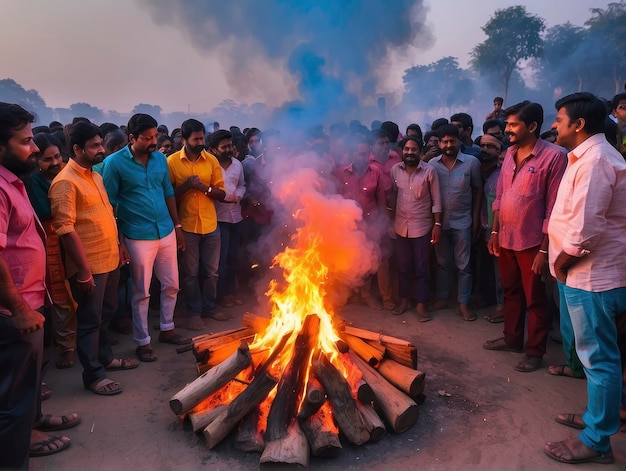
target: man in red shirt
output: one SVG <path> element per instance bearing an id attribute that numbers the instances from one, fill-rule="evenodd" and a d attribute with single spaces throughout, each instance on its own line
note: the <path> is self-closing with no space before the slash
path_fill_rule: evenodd
<path id="1" fill-rule="evenodd" d="M 525 352 L 524 356 L 514 367 L 521 372 L 532 372 L 540 367 L 545 353 L 549 327 L 547 309 L 547 293 L 541 276 L 547 273 L 548 223 L 567 161 L 565 154 L 560 147 L 539 138 L 543 117 L 543 110 L 540 104 L 524 101 L 505 110 L 506 120 L 505 132 L 510 139 L 511 145 L 506 153 L 498 181 L 493 209 L 493 224 L 488 247 L 489 252 L 499 258 L 501 282 L 504 293 L 504 336 L 484 343 L 484 349 L 493 350 Z M 527 341 L 524 349 L 524 335 L 527 309 L 529 312 Z"/>

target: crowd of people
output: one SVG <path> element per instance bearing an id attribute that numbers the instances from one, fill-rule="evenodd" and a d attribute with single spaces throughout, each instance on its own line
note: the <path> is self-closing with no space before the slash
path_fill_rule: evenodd
<path id="1" fill-rule="evenodd" d="M 71 445 L 68 437 L 47 434 L 79 425 L 79 415 L 43 415 L 40 402 L 50 394 L 41 380 L 44 336 L 58 348 L 57 368 L 72 368 L 78 356 L 84 389 L 105 396 L 123 393 L 122 384 L 107 378 L 107 371 L 136 369 L 141 362 L 156 362 L 148 320 L 150 306 L 159 307 L 159 342 L 183 346 L 192 340 L 177 332 L 174 315 L 190 330 L 204 330 L 206 322 L 229 320 L 228 309 L 244 303 L 239 294 L 270 265 L 276 251 L 265 236 L 284 221 L 273 187 L 277 168 L 282 172 L 300 155 L 325 178 L 328 192 L 356 202 L 363 213 L 358 227 L 377 245 L 379 262 L 357 286 L 352 286 L 328 308 L 337 312 L 345 302 L 362 302 L 374 310 L 388 310 L 399 316 L 412 310 L 421 323 L 456 301 L 456 311 L 466 322 L 476 321 L 475 309 L 494 306 L 484 320 L 503 324 L 503 336 L 483 343 L 486 350 L 523 352 L 513 368 L 528 373 L 541 369 L 551 326 L 558 319 L 567 363 L 548 367 L 551 374 L 587 379 L 588 403 L 585 413 L 557 415 L 557 422 L 582 430 L 578 437 L 546 444 L 545 454 L 562 462 L 613 462 L 609 437 L 619 429 L 626 354 L 622 312 L 626 311 L 626 209 L 619 203 L 626 192 L 626 92 L 615 96 L 610 104 L 588 93 L 576 93 L 556 102 L 557 119 L 543 134 L 544 110 L 540 104 L 525 101 L 506 108 L 498 96 L 476 139 L 472 117 L 465 112 L 434 120 L 426 133 L 414 122 L 401 133 L 397 123 L 374 121 L 369 128 L 356 121 L 285 134 L 277 130 L 206 127 L 200 120 L 188 119 L 171 132 L 148 114 L 136 114 L 123 126 L 77 118 L 70 124 L 30 127 L 36 117 L 18 105 L 0 103 L 0 365 L 5 376 L 0 384 L 0 438 L 5 446 L 0 459 L 0 468 L 28 468 L 28 457 L 56 453 Z M 136 358 L 115 357 L 109 327 L 134 338 Z"/>

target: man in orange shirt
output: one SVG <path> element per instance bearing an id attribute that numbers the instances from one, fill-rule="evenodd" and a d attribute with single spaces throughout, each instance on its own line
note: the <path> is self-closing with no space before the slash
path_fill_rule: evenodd
<path id="1" fill-rule="evenodd" d="M 180 260 L 181 285 L 184 297 L 189 312 L 188 329 L 199 330 L 204 328 L 202 317 L 210 317 L 219 321 L 228 320 L 227 315 L 217 311 L 215 300 L 216 296 L 220 247 L 220 236 L 214 200 L 223 201 L 226 195 L 221 169 L 216 157 L 204 150 L 205 128 L 202 123 L 194 119 L 188 119 L 181 124 L 183 148 L 167 158 L 170 177 L 176 198 L 177 208 L 185 240 L 185 249 Z M 218 145 L 232 150 L 231 132 L 219 130 L 211 135 L 211 143 L 218 136 Z"/>
<path id="2" fill-rule="evenodd" d="M 65 253 L 65 266 L 73 296 L 77 303 L 77 346 L 78 356 L 83 368 L 83 381 L 85 389 L 100 395 L 113 395 L 123 392 L 119 383 L 106 378 L 106 370 L 132 369 L 138 366 L 138 360 L 114 358 L 108 339 L 107 332 L 109 321 L 117 309 L 117 291 L 119 283 L 119 264 L 129 264 L 128 251 L 120 249 L 116 221 L 101 177 L 91 167 L 104 159 L 103 134 L 96 125 L 80 121 L 70 128 L 69 141 L 72 156 L 67 165 L 54 180 L 49 191 L 53 220 L 52 227 L 61 240 Z"/>

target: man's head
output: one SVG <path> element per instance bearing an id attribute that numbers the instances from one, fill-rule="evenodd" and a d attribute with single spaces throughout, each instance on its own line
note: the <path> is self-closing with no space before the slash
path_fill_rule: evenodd
<path id="1" fill-rule="evenodd" d="M 59 131 L 63 131 L 63 124 L 58 121 L 53 121 L 49 123 L 49 126 L 51 133 L 54 132 Z"/>
<path id="2" fill-rule="evenodd" d="M 99 127 L 91 123 L 80 121 L 75 124 L 70 128 L 69 135 L 69 143 L 71 155 L 78 164 L 86 168 L 89 168 L 98 163 L 102 162 L 105 156 L 105 150 L 103 146 L 103 134 Z"/>
<path id="3" fill-rule="evenodd" d="M 235 151 L 234 155 L 239 161 L 243 160 L 246 156 L 248 152 L 248 141 L 244 134 L 240 134 L 236 136 L 233 136 L 232 142 Z"/>
<path id="4" fill-rule="evenodd" d="M 50 181 L 61 171 L 62 157 L 60 150 L 60 144 L 51 134 L 41 133 L 34 135 L 33 140 L 39 149 L 37 156 L 37 160 L 40 172 L 44 178 Z"/>
<path id="5" fill-rule="evenodd" d="M 208 144 L 209 146 L 209 151 L 219 160 L 224 160 L 232 158 L 234 155 L 234 147 L 232 143 L 232 135 L 230 131 L 224 130 L 218 130 L 210 135 Z"/>
<path id="6" fill-rule="evenodd" d="M 423 141 L 423 133 L 421 128 L 418 124 L 414 123 L 408 125 L 406 129 L 405 136 L 415 136 L 421 141 Z"/>
<path id="7" fill-rule="evenodd" d="M 393 122 L 389 121 L 386 121 L 381 124 L 381 129 L 384 129 L 388 133 L 390 140 L 392 144 L 396 143 L 399 135 L 399 128 L 397 124 Z"/>
<path id="8" fill-rule="evenodd" d="M 262 133 L 260 129 L 256 128 L 250 128 L 246 134 L 247 141 L 251 156 L 257 157 L 263 153 L 263 148 Z"/>
<path id="9" fill-rule="evenodd" d="M 557 115 L 553 126 L 557 132 L 557 144 L 566 148 L 572 150 L 589 137 L 599 133 L 603 133 L 605 128 L 605 121 L 608 111 L 604 102 L 597 97 L 590 93 L 581 92 L 568 95 L 558 100 L 555 105 L 557 111 Z"/>
<path id="10" fill-rule="evenodd" d="M 444 156 L 455 158 L 458 153 L 460 144 L 459 135 L 459 127 L 453 124 L 442 125 L 438 130 L 439 146 Z"/>
<path id="11" fill-rule="evenodd" d="M 137 154 L 148 154 L 155 151 L 157 148 L 157 140 L 158 136 L 157 125 L 157 121 L 152 117 L 146 114 L 135 114 L 129 120 L 127 128 L 129 140 L 133 152 Z"/>
<path id="12" fill-rule="evenodd" d="M 614 96 L 611 104 L 612 112 L 613 116 L 617 119 L 618 125 L 623 128 L 626 124 L 626 93 L 621 93 Z"/>
<path id="13" fill-rule="evenodd" d="M 122 130 L 118 128 L 118 129 L 105 133 L 105 137 L 103 143 L 105 150 L 105 157 L 125 147 L 128 143 L 128 137 Z M 101 131 L 103 126 L 100 126 Z"/>
<path id="14" fill-rule="evenodd" d="M 384 129 L 379 129 L 371 132 L 372 138 L 372 143 L 371 152 L 377 160 L 381 162 L 385 162 L 388 160 L 391 143 L 388 133 Z"/>
<path id="15" fill-rule="evenodd" d="M 169 135 L 169 131 L 166 125 L 160 125 L 157 127 L 157 131 L 159 135 L 159 137 L 165 135 L 165 136 Z"/>
<path id="16" fill-rule="evenodd" d="M 0 164 L 5 167 L 17 176 L 22 176 L 30 174 L 37 167 L 36 154 L 39 150 L 33 140 L 33 136 L 31 125 L 35 118 L 34 116 L 19 105 L 0 102 Z"/>
<path id="17" fill-rule="evenodd" d="M 500 154 L 502 150 L 502 144 L 494 135 L 486 134 L 480 137 L 480 147 L 481 151 L 478 157 L 480 161 L 486 163 L 495 162 Z"/>
<path id="18" fill-rule="evenodd" d="M 496 111 L 498 111 L 502 109 L 503 103 L 503 98 L 501 97 L 495 97 L 493 101 L 494 109 Z"/>
<path id="19" fill-rule="evenodd" d="M 171 155 L 173 152 L 173 142 L 171 138 L 167 135 L 160 135 L 157 140 L 157 149 L 162 153 L 167 156 Z"/>
<path id="20" fill-rule="evenodd" d="M 181 135 L 184 148 L 186 153 L 194 155 L 198 155 L 204 149 L 205 141 L 205 127 L 201 122 L 195 119 L 188 119 L 183 122 L 181 126 Z"/>
<path id="21" fill-rule="evenodd" d="M 456 125 L 459 129 L 459 139 L 463 142 L 467 143 L 471 142 L 471 138 L 473 131 L 473 121 L 470 115 L 466 113 L 456 113 L 451 116 L 450 120 L 450 124 Z"/>
<path id="22" fill-rule="evenodd" d="M 524 101 L 516 104 L 508 108 L 504 111 L 505 117 L 505 133 L 511 144 L 520 146 L 531 144 L 540 138 L 541 128 L 543 121 L 543 109 L 541 105 L 537 103 L 532 103 L 528 101 Z"/>
<path id="23" fill-rule="evenodd" d="M 352 134 L 348 137 L 347 146 L 350 160 L 355 167 L 364 168 L 369 164 L 370 147 L 369 143 L 364 135 L 358 134 Z"/>
<path id="24" fill-rule="evenodd" d="M 213 123 L 213 132 L 215 132 L 219 130 L 220 130 L 220 123 L 216 121 L 214 122 Z"/>
<path id="25" fill-rule="evenodd" d="M 399 142 L 398 147 L 402 153 L 402 159 L 406 166 L 411 167 L 415 167 L 419 164 L 422 147 L 422 141 L 415 136 L 407 136 Z"/>
<path id="26" fill-rule="evenodd" d="M 495 137 L 501 141 L 503 141 L 505 136 L 504 134 L 505 128 L 503 121 L 496 119 L 489 119 L 483 123 L 482 129 L 484 134 L 489 134 Z"/>

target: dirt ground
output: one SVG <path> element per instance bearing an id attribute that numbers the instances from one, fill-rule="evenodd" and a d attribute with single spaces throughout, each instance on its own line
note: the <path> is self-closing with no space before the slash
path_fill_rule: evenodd
<path id="1" fill-rule="evenodd" d="M 413 311 L 395 317 L 388 311 L 377 312 L 361 305 L 352 304 L 345 307 L 342 316 L 356 326 L 407 339 L 418 347 L 418 368 L 426 373 L 426 395 L 417 424 L 401 435 L 388 434 L 378 442 L 358 447 L 345 443 L 342 455 L 333 459 L 310 458 L 310 470 L 412 470 L 563 470 L 568 466 L 546 458 L 542 450 L 546 441 L 557 441 L 573 436 L 577 431 L 555 423 L 554 416 L 561 412 L 582 412 L 586 402 L 586 381 L 548 375 L 547 365 L 561 363 L 564 358 L 560 345 L 550 341 L 542 370 L 531 373 L 519 373 L 512 368 L 520 354 L 487 351 L 482 348 L 483 341 L 501 336 L 502 324 L 491 325 L 481 318 L 488 310 L 478 310 L 479 320 L 466 323 L 452 308 L 434 313 L 432 322 L 419 323 Z M 192 353 L 176 354 L 175 346 L 153 343 L 159 360 L 154 363 L 143 363 L 136 370 L 109 373 L 109 377 L 121 382 L 125 391 L 118 396 L 100 397 L 84 390 L 80 381 L 81 369 L 78 360 L 73 369 L 59 370 L 51 365 L 44 379 L 53 390 L 53 396 L 44 403 L 44 413 L 80 413 L 82 424 L 63 433 L 73 441 L 69 450 L 51 456 L 31 459 L 30 470 L 134 470 L 209 469 L 213 471 L 258 469 L 259 454 L 236 451 L 231 436 L 213 450 L 206 448 L 203 438 L 181 424 L 168 405 L 170 397 L 196 376 Z M 257 312 L 254 300 L 248 299 L 245 305 L 227 310 L 234 318 L 226 322 L 206 321 L 206 333 L 238 327 L 245 311 Z M 619 433 L 611 439 L 617 463 L 602 467 L 606 471 L 626 469 L 626 433 Z M 130 336 L 120 336 L 120 344 L 113 348 L 117 356 L 132 356 L 135 349 Z M 576 470 L 597 469 L 597 465 L 577 465 Z M 180 329 L 186 336 L 199 334 Z M 444 391 L 451 396 L 440 396 L 438 391 Z"/>

